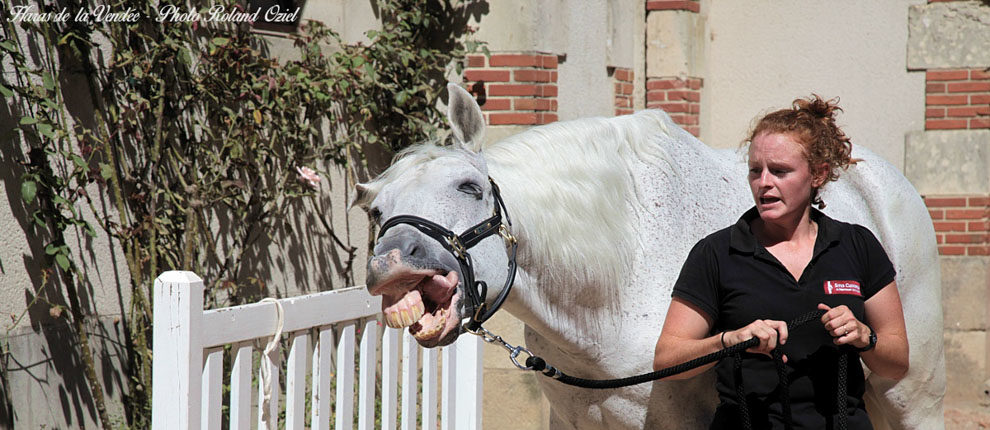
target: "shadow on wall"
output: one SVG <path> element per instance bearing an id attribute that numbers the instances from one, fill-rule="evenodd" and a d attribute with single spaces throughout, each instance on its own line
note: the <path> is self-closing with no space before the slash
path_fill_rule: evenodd
<path id="1" fill-rule="evenodd" d="M 85 316 L 97 313 L 93 281 L 117 288 L 117 314 L 127 315 L 126 285 L 120 283 L 122 269 L 110 241 L 110 249 L 105 249 L 77 226 L 65 230 L 64 240 L 81 258 L 76 262 L 80 277 L 63 278 L 54 271 L 52 257 L 46 253 L 46 246 L 56 240 L 48 228 L 38 228 L 32 220 L 34 211 L 45 197 L 42 190 L 32 204 L 26 204 L 22 196 L 23 175 L 27 172 L 26 164 L 45 165 L 47 174 L 59 175 L 38 143 L 39 138 L 30 127 L 20 128 L 20 118 L 29 114 L 9 101 L 0 107 L 0 140 L 10 144 L 0 145 L 0 180 L 12 215 L 19 225 L 20 232 L 8 232 L 7 237 L 26 237 L 28 251 L 22 257 L 23 269 L 31 284 L 9 287 L 23 287 L 25 314 L 30 324 L 30 332 L 22 325 L 9 328 L 4 336 L 0 377 L 0 427 L 13 428 L 14 424 L 30 425 L 35 417 L 15 412 L 15 402 L 31 411 L 48 409 L 47 414 L 71 427 L 98 423 L 94 401 L 84 374 L 83 360 L 78 348 L 79 339 L 71 324 L 70 306 L 64 294 L 67 282 L 72 282 L 77 290 L 80 310 Z M 85 325 L 94 354 L 95 363 L 107 398 L 121 398 L 125 395 L 120 370 L 125 360 L 126 321 L 117 317 L 111 327 L 99 323 Z M 92 101 L 77 94 L 89 94 L 83 68 L 69 56 L 60 56 L 61 69 L 53 75 L 59 77 L 65 109 L 76 127 L 95 128 Z M 101 192 L 93 200 L 107 214 L 112 205 Z M 97 262 L 108 260 L 111 266 L 98 266 Z M 37 51 L 37 47 L 30 43 L 27 49 Z M 33 423 L 37 425 L 57 425 L 53 423 Z M 7 266 L 0 266 L 5 276 Z M 44 345 L 40 345 L 40 337 L 44 337 Z M 58 400 L 50 396 L 57 392 Z M 9 260 L 0 264 L 9 265 Z"/>

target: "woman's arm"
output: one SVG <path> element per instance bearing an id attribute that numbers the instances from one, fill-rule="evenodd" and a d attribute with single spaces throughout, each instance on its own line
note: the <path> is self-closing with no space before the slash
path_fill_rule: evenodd
<path id="1" fill-rule="evenodd" d="M 894 281 L 880 290 L 865 302 L 865 318 L 870 323 L 869 327 L 856 319 L 846 306 L 832 308 L 820 303 L 819 308 L 827 311 L 822 320 L 837 345 L 848 344 L 858 348 L 869 346 L 870 326 L 877 336 L 876 346 L 872 350 L 859 353 L 862 359 L 872 372 L 884 377 L 894 379 L 902 379 L 909 369 L 909 349 L 901 301 Z"/>
<path id="2" fill-rule="evenodd" d="M 787 328 L 785 322 L 770 320 L 758 320 L 738 330 L 708 336 L 713 323 L 708 315 L 692 304 L 675 297 L 669 307 L 661 334 L 656 345 L 653 365 L 654 371 L 688 361 L 723 349 L 723 340 L 726 347 L 758 336 L 761 343 L 746 352 L 769 354 L 776 346 L 779 338 L 782 345 L 787 340 Z M 673 376 L 668 379 L 686 379 L 701 373 L 715 365 L 713 363 Z"/>

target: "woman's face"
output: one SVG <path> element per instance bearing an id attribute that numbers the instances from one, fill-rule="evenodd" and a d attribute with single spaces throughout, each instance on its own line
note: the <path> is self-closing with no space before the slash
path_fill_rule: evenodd
<path id="1" fill-rule="evenodd" d="M 809 208 L 812 189 L 821 185 L 821 181 L 815 178 L 811 171 L 802 146 L 791 134 L 761 133 L 751 143 L 748 150 L 749 182 L 754 200 L 761 217 L 766 222 L 773 222 L 803 216 L 805 210 Z"/>

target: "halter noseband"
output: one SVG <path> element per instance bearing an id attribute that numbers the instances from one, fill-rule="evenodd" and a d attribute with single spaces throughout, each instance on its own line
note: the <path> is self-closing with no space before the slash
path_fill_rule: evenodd
<path id="1" fill-rule="evenodd" d="M 382 226 L 377 238 L 379 241 L 388 229 L 400 224 L 407 224 L 440 243 L 458 262 L 464 278 L 464 289 L 471 308 L 470 319 L 461 325 L 467 331 L 474 332 L 498 310 L 507 297 L 514 282 L 516 270 L 516 257 L 517 241 L 509 231 L 511 221 L 500 194 L 497 184 L 489 177 L 495 202 L 493 216 L 477 224 L 458 235 L 442 226 L 426 219 L 411 215 L 399 215 L 388 219 Z M 472 259 L 468 250 L 484 239 L 498 233 L 506 242 L 509 254 L 508 273 L 505 284 L 498 296 L 491 306 L 487 306 L 485 299 L 488 287 L 484 281 L 475 281 Z M 505 224 L 501 223 L 505 212 Z"/>

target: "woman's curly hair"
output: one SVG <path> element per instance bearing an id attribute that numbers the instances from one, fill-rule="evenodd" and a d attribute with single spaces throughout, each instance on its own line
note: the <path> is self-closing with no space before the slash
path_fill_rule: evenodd
<path id="1" fill-rule="evenodd" d="M 774 134 L 779 133 L 793 135 L 802 146 L 811 171 L 815 177 L 824 174 L 825 178 L 822 186 L 839 178 L 838 168 L 844 169 L 860 160 L 851 159 L 852 144 L 850 140 L 835 122 L 835 115 L 843 110 L 838 106 L 838 98 L 826 100 L 813 93 L 811 97 L 795 99 L 792 103 L 792 107 L 771 112 L 758 120 L 747 141 L 750 142 L 761 134 Z M 825 203 L 819 197 L 820 186 L 812 190 L 811 203 L 817 205 L 820 209 L 825 207 Z M 824 164 L 827 172 L 822 172 L 820 167 Z"/>

